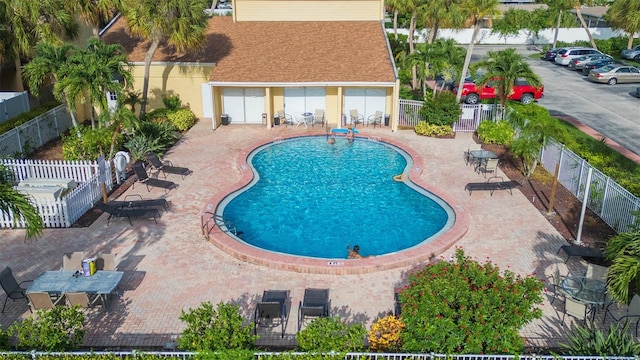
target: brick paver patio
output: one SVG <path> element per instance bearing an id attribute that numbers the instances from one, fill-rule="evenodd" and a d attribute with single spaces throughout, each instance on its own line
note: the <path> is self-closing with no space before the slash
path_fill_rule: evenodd
<path id="1" fill-rule="evenodd" d="M 273 139 L 295 133 L 324 133 L 324 129 L 281 128 L 267 129 L 261 126 L 224 126 L 212 132 L 209 122 L 198 122 L 166 156 L 176 165 L 189 167 L 194 173 L 183 180 L 178 174 L 167 177 L 180 185 L 166 196 L 171 205 L 170 210 L 162 213 L 157 225 L 150 219 L 134 219 L 132 227 L 126 219 L 114 219 L 107 228 L 105 214 L 88 228 L 46 229 L 41 239 L 25 242 L 23 230 L 0 230 L 0 264 L 11 267 L 19 281 L 34 278 L 41 272 L 60 268 L 64 252 L 84 251 L 89 255 L 105 252 L 117 253 L 120 268 L 125 274 L 120 289 L 122 296 L 112 301 L 110 313 L 97 310 L 89 312 L 85 345 L 97 349 L 160 349 L 180 334 L 184 326 L 178 318 L 182 310 L 195 307 L 204 301 L 239 304 L 244 318 L 251 319 L 255 305 L 265 289 L 291 290 L 291 306 L 284 344 L 291 344 L 297 328 L 297 307 L 306 287 L 330 288 L 332 313 L 348 320 L 363 322 L 369 326 L 377 317 L 393 310 L 393 288 L 403 284 L 408 267 L 355 275 L 326 275 L 277 270 L 244 262 L 232 257 L 204 239 L 200 229 L 200 215 L 207 201 L 219 191 L 238 181 L 241 175 L 236 159 L 238 154 L 256 141 Z M 540 277 L 549 276 L 558 264 L 564 274 L 568 268 L 555 252 L 566 242 L 537 209 L 519 192 L 474 192 L 471 196 L 464 189 L 465 183 L 483 181 L 483 177 L 464 164 L 463 153 L 472 140 L 470 134 L 460 133 L 453 139 L 436 139 L 416 136 L 413 131 L 392 132 L 386 129 L 363 129 L 361 136 L 378 136 L 407 144 L 425 158 L 425 167 L 421 177 L 427 184 L 447 191 L 452 206 L 469 217 L 468 232 L 455 244 L 480 261 L 489 259 L 502 268 L 521 274 L 535 273 Z M 561 326 L 561 301 L 556 301 L 553 306 L 546 302 L 542 306 L 545 317 L 528 325 L 522 332 L 531 346 L 554 347 L 565 337 L 572 320 Z M 30 316 L 25 299 L 9 303 L 1 321 L 4 328 L 16 320 Z M 146 198 L 164 197 L 163 189 L 155 189 L 148 194 L 144 186 L 135 186 L 124 194 L 140 194 Z M 583 272 L 587 264 L 578 258 L 568 262 L 571 271 Z M 264 334 L 262 342 L 281 343 L 278 335 Z M 447 259 L 454 252 L 452 248 L 440 256 Z"/>

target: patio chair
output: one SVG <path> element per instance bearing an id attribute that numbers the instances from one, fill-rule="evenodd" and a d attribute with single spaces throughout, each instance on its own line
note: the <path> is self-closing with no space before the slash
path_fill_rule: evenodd
<path id="1" fill-rule="evenodd" d="M 581 321 L 586 323 L 587 313 L 587 305 L 584 303 L 576 300 L 569 296 L 565 297 L 565 304 L 564 311 L 562 319 L 561 324 L 564 325 L 565 314 L 566 315 L 572 316 Z"/>
<path id="2" fill-rule="evenodd" d="M 493 173 L 494 175 L 497 174 L 498 164 L 499 159 L 489 159 L 477 169 L 484 174 L 485 179 L 487 174 L 488 173 Z"/>
<path id="3" fill-rule="evenodd" d="M 373 124 L 375 129 L 376 124 L 380 125 L 382 124 L 383 116 L 384 115 L 382 111 L 376 111 L 375 114 L 368 116 L 366 123 L 368 127 L 370 125 L 368 124 Z"/>
<path id="4" fill-rule="evenodd" d="M 85 257 L 83 250 L 78 252 L 66 253 L 63 256 L 63 263 L 62 270 L 77 271 L 82 271 L 82 261 Z"/>
<path id="5" fill-rule="evenodd" d="M 117 266 L 116 261 L 115 254 L 105 253 L 99 253 L 96 259 L 96 270 L 107 271 L 115 271 Z"/>
<path id="6" fill-rule="evenodd" d="M 566 296 L 566 293 L 562 290 L 561 285 L 562 282 L 564 278 L 565 277 L 560 274 L 560 270 L 556 267 L 552 275 L 550 284 L 553 296 L 551 302 L 550 302 L 552 305 L 556 298 L 557 297 L 563 297 L 563 301 Z"/>
<path id="7" fill-rule="evenodd" d="M 292 124 L 293 124 L 294 120 L 294 117 L 290 114 L 285 113 L 285 111 L 283 110 L 279 110 L 276 112 L 279 118 L 280 123 L 283 123 L 283 121 L 285 125 Z"/>
<path id="8" fill-rule="evenodd" d="M 65 293 L 66 303 L 69 307 L 78 306 L 84 309 L 91 307 L 93 307 L 95 303 L 99 301 L 102 298 L 99 296 L 91 296 L 85 292 L 68 292 L 70 293 Z"/>
<path id="9" fill-rule="evenodd" d="M 167 173 L 172 174 L 177 174 L 181 175 L 183 179 L 187 176 L 193 172 L 191 170 L 185 167 L 181 167 L 173 166 L 171 162 L 167 160 L 161 161 L 156 153 L 151 152 L 147 154 L 147 159 L 153 168 L 160 172 L 161 171 L 164 175 L 166 180 Z"/>
<path id="10" fill-rule="evenodd" d="M 269 291 L 264 291 L 262 299 L 257 305 L 254 314 L 254 331 L 257 335 L 257 327 L 268 327 L 270 328 L 280 326 L 281 328 L 281 337 L 284 338 L 285 331 L 288 318 L 287 313 L 287 302 L 289 298 L 289 291 L 277 290 L 267 290 Z"/>
<path id="11" fill-rule="evenodd" d="M 14 301 L 18 299 L 27 299 L 25 292 L 26 292 L 26 288 L 21 287 L 22 283 L 31 282 L 34 280 L 26 280 L 19 283 L 17 281 L 13 275 L 12 270 L 7 266 L 0 274 L 0 285 L 6 294 L 5 302 L 2 309 L 2 313 L 4 313 L 7 301 L 11 299 Z"/>
<path id="12" fill-rule="evenodd" d="M 118 208 L 111 205 L 100 202 L 94 206 L 98 209 L 110 215 L 107 219 L 107 226 L 109 225 L 111 218 L 117 217 L 118 218 L 127 218 L 131 226 L 132 224 L 131 217 L 136 217 L 134 218 L 143 217 L 152 218 L 157 225 L 157 220 L 160 216 L 160 212 L 155 208 Z"/>
<path id="13" fill-rule="evenodd" d="M 169 209 L 169 204 L 167 200 L 163 198 L 149 199 L 143 199 L 141 195 L 137 194 L 129 194 L 131 195 L 126 195 L 124 201 L 117 201 L 115 200 L 109 201 L 109 204 L 115 207 L 122 208 L 143 208 L 154 207 L 159 209 L 162 208 L 166 211 Z"/>
<path id="14" fill-rule="evenodd" d="M 306 318 L 311 317 L 316 318 L 329 316 L 330 301 L 329 298 L 329 289 L 322 289 L 306 288 L 303 299 L 299 304 L 298 313 L 298 330 L 299 332 Z"/>
<path id="15" fill-rule="evenodd" d="M 178 186 L 176 184 L 170 181 L 162 180 L 155 178 L 149 177 L 146 171 L 141 163 L 133 163 L 133 169 L 135 173 L 138 178 L 138 182 L 145 184 L 149 193 L 151 187 L 158 187 L 164 189 L 166 192 Z"/>
<path id="16" fill-rule="evenodd" d="M 472 162 L 475 166 L 476 160 L 471 154 L 471 151 L 480 150 L 482 150 L 481 144 L 478 144 L 474 142 L 469 144 L 468 149 L 465 154 L 465 161 L 466 165 L 472 164 Z"/>
<path id="17" fill-rule="evenodd" d="M 36 313 L 37 310 L 46 309 L 44 310 L 52 309 L 61 302 L 64 296 L 60 296 L 54 301 L 49 294 L 45 292 L 32 292 L 25 295 L 28 297 L 30 309 L 32 313 Z"/>
<path id="18" fill-rule="evenodd" d="M 350 115 L 350 121 L 353 127 L 356 127 L 358 123 L 364 123 L 365 120 L 363 115 L 359 113 L 357 109 L 353 109 L 349 111 Z"/>
<path id="19" fill-rule="evenodd" d="M 635 319 L 636 326 L 635 327 L 635 332 L 636 338 L 638 335 L 638 329 L 640 322 L 640 295 L 637 294 L 633 296 L 631 301 L 624 312 L 620 313 L 616 312 L 611 308 L 615 303 L 613 302 L 609 303 L 606 308 L 605 314 L 603 318 L 603 323 L 604 325 L 607 315 L 609 315 L 617 322 L 623 321 L 628 322 L 632 319 Z"/>
<path id="20" fill-rule="evenodd" d="M 606 283 L 607 281 L 608 268 L 603 266 L 597 265 L 590 263 L 588 263 L 586 272 L 585 277 L 598 280 L 604 282 L 602 283 Z"/>
<path id="21" fill-rule="evenodd" d="M 314 116 L 313 114 L 312 121 L 312 126 L 313 128 L 314 124 L 318 123 L 322 124 L 323 127 L 325 123 L 325 111 L 321 109 L 315 109 Z"/>

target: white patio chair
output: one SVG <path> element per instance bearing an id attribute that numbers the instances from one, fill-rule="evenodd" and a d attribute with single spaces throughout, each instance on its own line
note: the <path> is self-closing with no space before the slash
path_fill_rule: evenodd
<path id="1" fill-rule="evenodd" d="M 366 124 L 369 126 L 369 124 L 373 124 L 375 129 L 376 124 L 381 125 L 382 125 L 383 116 L 383 112 L 381 111 L 376 111 L 375 114 L 368 116 Z"/>
<path id="2" fill-rule="evenodd" d="M 350 115 L 350 120 L 352 125 L 355 126 L 359 123 L 364 123 L 365 120 L 363 115 L 359 113 L 357 109 L 353 109 L 349 111 Z"/>

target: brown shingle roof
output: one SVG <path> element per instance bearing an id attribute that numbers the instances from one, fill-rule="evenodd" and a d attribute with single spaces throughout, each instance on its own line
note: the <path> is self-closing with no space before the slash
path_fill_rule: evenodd
<path id="1" fill-rule="evenodd" d="M 211 75 L 211 81 L 222 82 L 391 82 L 395 81 L 392 63 L 387 50 L 384 32 L 379 22 L 233 22 L 231 17 L 215 16 L 210 19 L 207 34 L 207 44 L 204 50 L 180 54 L 164 44 L 160 46 L 154 56 L 152 61 L 187 62 L 200 62 L 217 63 Z M 124 18 L 119 20 L 101 37 L 107 43 L 120 43 L 125 47 L 132 62 L 142 62 L 149 44 L 127 34 Z"/>

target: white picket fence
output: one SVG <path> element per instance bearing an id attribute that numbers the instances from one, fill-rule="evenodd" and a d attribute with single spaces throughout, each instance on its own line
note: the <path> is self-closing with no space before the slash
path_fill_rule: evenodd
<path id="1" fill-rule="evenodd" d="M 50 201 L 34 198 L 30 198 L 31 203 L 35 206 L 42 218 L 45 227 L 52 228 L 69 227 L 88 211 L 102 195 L 101 183 L 104 181 L 108 191 L 113 188 L 113 179 L 110 162 L 105 160 L 101 165 L 98 161 L 69 161 L 25 160 L 1 159 L 0 164 L 12 171 L 16 183 L 29 178 L 62 178 L 75 180 L 79 185 L 58 200 Z M 25 223 L 23 218 L 14 219 L 14 214 L 10 212 L 0 212 L 0 228 L 24 227 Z"/>

